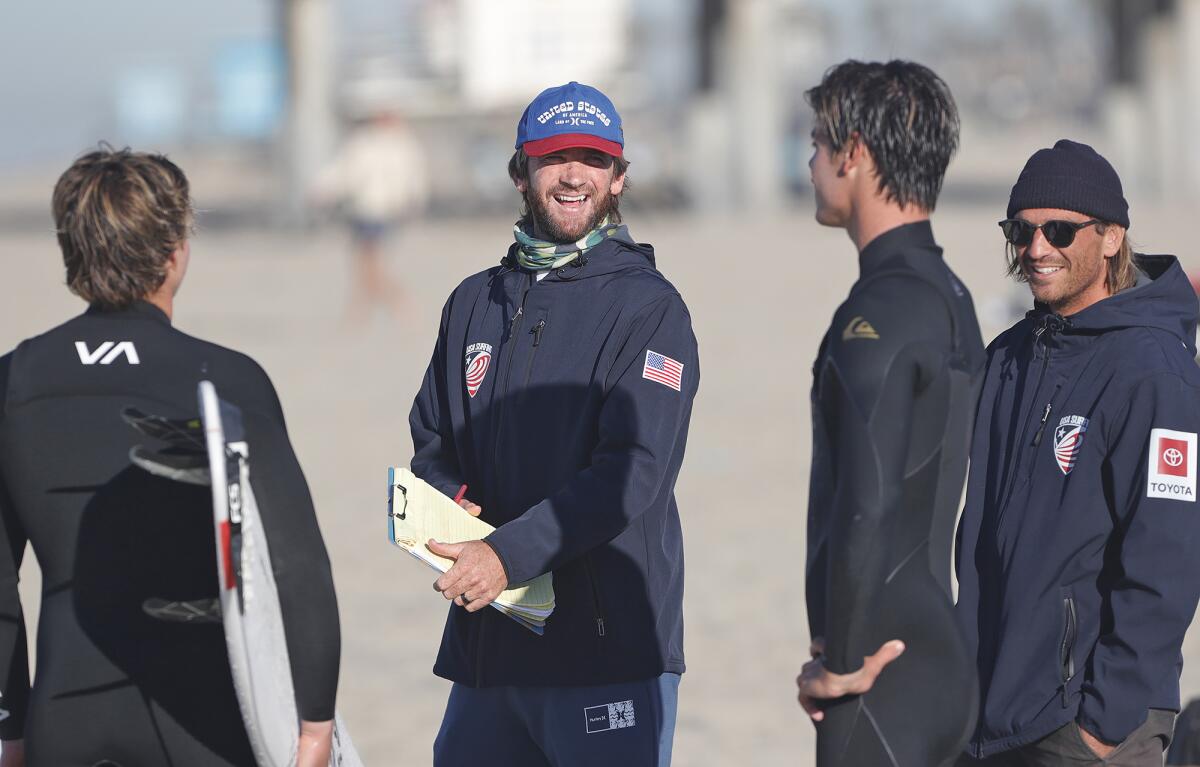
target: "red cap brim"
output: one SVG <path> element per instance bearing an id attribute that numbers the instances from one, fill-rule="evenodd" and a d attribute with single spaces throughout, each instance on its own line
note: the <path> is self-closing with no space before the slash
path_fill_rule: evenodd
<path id="1" fill-rule="evenodd" d="M 621 144 L 589 134 L 572 133 L 552 136 L 542 139 L 526 142 L 522 147 L 527 156 L 543 156 L 566 148 L 591 148 L 605 153 L 615 157 L 621 157 L 623 149 Z"/>

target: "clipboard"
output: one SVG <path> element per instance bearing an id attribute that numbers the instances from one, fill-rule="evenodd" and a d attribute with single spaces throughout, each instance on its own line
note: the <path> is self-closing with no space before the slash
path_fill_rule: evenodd
<path id="1" fill-rule="evenodd" d="M 387 506 L 389 542 L 443 574 L 453 565 L 453 560 L 438 556 L 425 547 L 430 538 L 446 542 L 482 540 L 496 528 L 469 514 L 451 499 L 403 467 L 389 467 Z M 546 622 L 555 608 L 552 573 L 545 573 L 524 583 L 509 585 L 490 605 L 536 634 L 543 635 Z"/>

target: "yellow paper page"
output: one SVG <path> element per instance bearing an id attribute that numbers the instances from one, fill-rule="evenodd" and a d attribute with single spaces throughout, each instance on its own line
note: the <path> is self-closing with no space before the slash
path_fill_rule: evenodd
<path id="1" fill-rule="evenodd" d="M 436 555 L 425 546 L 430 538 L 445 543 L 453 543 L 472 540 L 481 540 L 495 529 L 491 525 L 469 514 L 452 500 L 416 476 L 408 468 L 394 468 L 392 495 L 393 541 L 444 573 L 454 561 Z M 554 596 L 550 574 L 544 574 L 523 584 L 517 584 L 501 593 L 496 601 L 519 607 L 527 607 L 545 612 L 554 607 Z"/>

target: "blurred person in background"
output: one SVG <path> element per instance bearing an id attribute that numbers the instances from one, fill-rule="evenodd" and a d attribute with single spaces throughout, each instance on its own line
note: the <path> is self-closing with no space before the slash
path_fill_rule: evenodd
<path id="1" fill-rule="evenodd" d="M 970 456 L 971 467 L 957 555 L 959 621 L 979 670 L 982 706 L 979 724 L 959 765 L 995 767 L 1022 765 L 1162 765 L 1180 702 L 1181 647 L 1200 595 L 1200 508 L 1197 504 L 1197 434 L 1200 430 L 1200 371 L 1194 363 L 1198 300 L 1175 256 L 1135 254 L 1126 233 L 1131 219 L 1115 168 L 1090 146 L 1063 139 L 1031 156 L 1012 189 L 1002 230 L 1007 243 L 1009 274 L 1030 287 L 1034 309 L 990 344 Z"/>
<path id="2" fill-rule="evenodd" d="M 0 356 L 0 730 L 3 767 L 30 765 L 254 765 L 235 693 L 219 614 L 210 489 L 149 474 L 131 463 L 130 450 L 142 437 L 122 420 L 122 409 L 132 406 L 181 420 L 197 417 L 197 382 L 212 379 L 225 399 L 240 407 L 256 459 L 252 480 L 272 555 L 301 722 L 299 766 L 327 765 L 329 756 L 341 641 L 330 567 L 303 474 L 290 445 L 277 395 L 265 372 L 248 356 L 188 336 L 172 327 L 174 300 L 189 264 L 193 212 L 187 179 L 178 167 L 160 155 L 103 149 L 82 156 L 58 179 L 53 196 L 53 212 L 69 289 L 88 303 L 86 312 Z M 25 627 L 16 583 L 27 540 L 33 544 L 44 585 L 38 631 L 36 683 L 30 689 Z"/>
<path id="3" fill-rule="evenodd" d="M 684 671 L 682 598 L 684 574 L 681 527 L 674 492 L 699 379 L 697 348 L 688 311 L 679 293 L 656 268 L 653 248 L 633 241 L 617 207 L 627 181 L 621 120 L 610 100 L 596 89 L 573 82 L 539 93 L 521 117 L 509 173 L 525 205 L 501 264 L 463 280 L 446 302 L 432 360 L 411 412 L 415 473 L 452 498 L 464 484 L 470 489 L 460 504 L 497 528 L 483 541 L 428 543 L 434 553 L 457 561 L 434 585 L 452 605 L 434 672 L 454 682 L 433 751 L 437 767 L 483 764 L 507 767 L 670 764 L 680 674 Z M 552 571 L 557 604 L 540 637 L 487 606 L 504 588 Z"/>
<path id="4" fill-rule="evenodd" d="M 321 206 L 339 206 L 348 221 L 353 247 L 351 285 L 346 312 L 348 321 L 356 323 L 369 319 L 374 307 L 382 307 L 396 319 L 403 305 L 403 287 L 389 275 L 384 263 L 385 247 L 389 234 L 402 227 L 423 211 L 428 201 L 429 183 L 423 149 L 415 134 L 397 109 L 375 105 L 364 123 L 355 127 L 332 161 L 318 174 L 312 193 L 313 200 Z"/>
<path id="5" fill-rule="evenodd" d="M 971 416 L 983 363 L 983 346 L 970 295 L 945 262 L 929 221 L 959 137 L 959 117 L 949 88 L 935 73 L 916 63 L 895 60 L 883 64 L 848 61 L 831 68 L 806 97 L 814 111 L 813 154 L 809 162 L 820 224 L 844 228 L 858 251 L 860 275 L 834 316 L 815 360 L 812 399 L 814 437 L 809 506 L 806 587 L 813 656 L 797 679 L 800 704 L 817 724 L 820 767 L 940 766 L 956 759 L 975 719 L 976 683 L 967 650 L 954 621 L 950 581 L 953 527 L 965 475 Z"/>

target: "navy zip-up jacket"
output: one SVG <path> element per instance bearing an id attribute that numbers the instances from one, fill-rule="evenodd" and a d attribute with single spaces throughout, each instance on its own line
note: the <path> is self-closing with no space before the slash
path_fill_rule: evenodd
<path id="1" fill-rule="evenodd" d="M 450 497 L 465 483 L 468 498 L 482 506 L 481 518 L 498 528 L 486 539 L 500 557 L 511 585 L 552 571 L 557 605 L 540 637 L 492 609 L 473 613 L 451 606 L 434 672 L 442 677 L 473 686 L 589 685 L 641 679 L 684 670 L 682 640 L 683 550 L 674 486 L 682 462 L 692 404 L 699 380 L 697 349 L 686 306 L 675 288 L 655 269 L 652 247 L 614 236 L 538 282 L 531 272 L 515 268 L 512 250 L 501 265 L 468 278 L 456 288 L 445 305 L 434 355 L 409 417 L 414 443 L 413 471 Z"/>
<path id="2" fill-rule="evenodd" d="M 1200 430 L 1200 371 L 1194 361 L 1198 300 L 1174 256 L 1134 256 L 1141 273 L 1137 284 L 1064 319 L 1039 307 L 988 346 L 988 363 L 974 431 L 967 495 L 956 558 L 960 586 L 957 613 L 978 667 L 983 698 L 978 728 L 967 750 L 979 758 L 1030 743 L 1073 720 L 1105 742 L 1120 743 L 1146 719 L 1148 708 L 1178 709 L 1182 643 L 1200 593 L 1200 507 L 1197 503 L 1197 434 Z"/>

